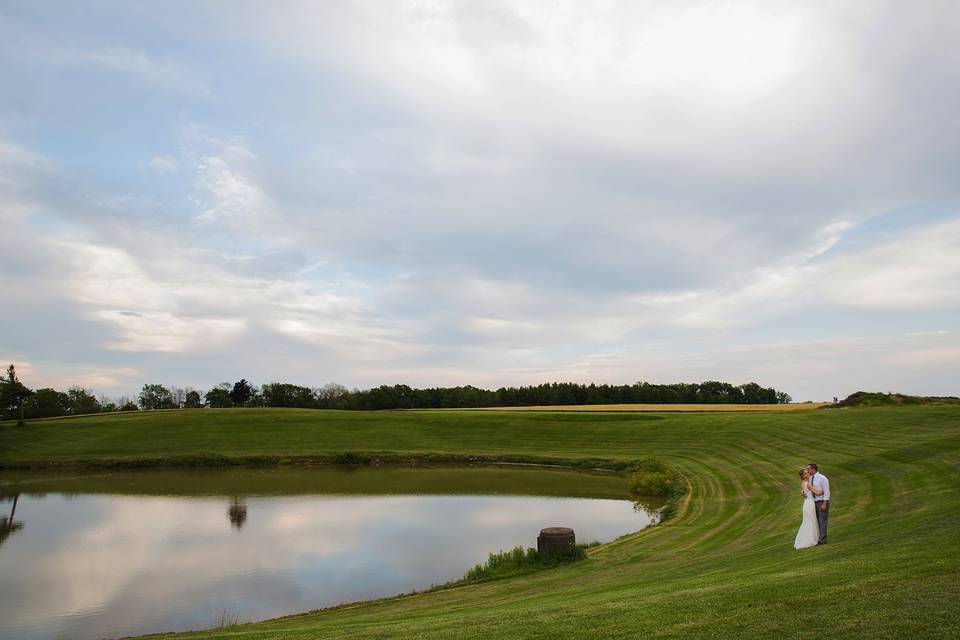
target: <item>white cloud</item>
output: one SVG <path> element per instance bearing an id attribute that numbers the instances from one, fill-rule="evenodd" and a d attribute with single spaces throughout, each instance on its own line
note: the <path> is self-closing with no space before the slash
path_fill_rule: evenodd
<path id="1" fill-rule="evenodd" d="M 855 228 L 847 222 L 833 223 L 822 230 L 815 245 L 773 265 L 760 267 L 745 275 L 738 284 L 730 287 L 655 296 L 639 296 L 634 299 L 635 308 L 660 322 L 697 329 L 718 329 L 755 326 L 767 320 L 782 318 L 789 312 L 828 304 L 836 309 L 861 307 L 897 311 L 914 311 L 924 309 L 950 309 L 960 306 L 960 221 L 950 221 L 901 232 L 877 246 L 832 256 L 824 255 L 841 240 L 842 233 Z"/>
<path id="2" fill-rule="evenodd" d="M 121 340 L 106 343 L 106 348 L 124 351 L 172 352 L 177 353 L 210 351 L 231 343 L 237 338 L 246 327 L 246 321 L 241 318 L 211 318 L 178 316 L 167 312 L 149 313 L 110 309 L 96 311 L 92 316 L 117 327 Z"/>
<path id="3" fill-rule="evenodd" d="M 881 310 L 910 311 L 941 309 L 957 309 L 960 305 L 960 219 L 946 222 L 904 232 L 885 243 L 862 252 L 841 256 L 831 261 L 822 269 L 821 286 L 824 294 L 839 305 L 848 305 Z"/>
<path id="4" fill-rule="evenodd" d="M 146 273 L 133 256 L 123 249 L 93 243 L 50 239 L 49 243 L 62 255 L 70 259 L 71 269 L 65 287 L 66 293 L 75 300 L 92 305 L 156 311 L 176 307 L 176 293 L 171 283 L 159 282 Z"/>
<path id="5" fill-rule="evenodd" d="M 0 365 L 5 366 L 11 363 L 15 365 L 18 378 L 32 389 L 49 388 L 64 390 L 74 386 L 79 386 L 89 390 L 101 390 L 113 388 L 130 388 L 139 384 L 138 377 L 140 371 L 131 367 L 106 366 L 101 364 L 77 362 L 66 363 L 53 361 L 29 361 L 18 358 L 15 354 L 0 355 Z"/>
<path id="6" fill-rule="evenodd" d="M 349 358 L 388 357 L 389 352 L 403 353 L 402 329 L 379 326 L 376 310 L 351 295 L 322 291 L 300 279 L 267 279 L 236 274 L 211 261 L 208 254 L 181 249 L 175 242 L 153 240 L 147 259 L 137 258 L 124 249 L 87 242 L 48 240 L 70 267 L 69 276 L 60 286 L 63 296 L 83 305 L 88 317 L 114 327 L 118 339 L 103 344 L 108 349 L 139 352 L 200 353 L 230 347 L 248 330 L 273 332 L 310 344 L 346 352 Z M 146 261 L 151 271 L 141 266 Z"/>
<path id="7" fill-rule="evenodd" d="M 146 164 L 150 169 L 162 175 L 168 175 L 177 173 L 180 167 L 179 162 L 175 157 L 168 155 L 162 155 L 160 156 L 155 156 Z"/>
<path id="8" fill-rule="evenodd" d="M 223 17 L 258 36 L 263 46 L 324 65 L 334 62 L 403 99 L 411 108 L 448 120 L 474 118 L 510 128 L 515 135 L 580 140 L 671 155 L 696 149 L 716 169 L 716 142 L 770 135 L 785 124 L 796 125 L 805 113 L 818 116 L 835 95 L 803 95 L 815 78 L 858 88 L 847 50 L 841 49 L 843 22 L 865 19 L 854 10 L 815 10 L 794 4 L 701 3 L 589 5 L 544 3 L 494 2 L 481 5 L 357 2 L 347 7 L 301 2 L 288 5 L 283 13 L 259 9 Z M 725 155 L 741 155 L 743 146 L 724 148 Z M 762 109 L 768 122 L 752 119 Z"/>
<path id="9" fill-rule="evenodd" d="M 197 220 L 208 222 L 223 220 L 234 222 L 247 223 L 268 213 L 266 197 L 261 189 L 242 173 L 237 164 L 248 163 L 255 158 L 245 147 L 235 144 L 225 148 L 222 155 L 212 155 L 203 157 L 197 162 L 195 188 L 206 201 L 207 207 Z"/>

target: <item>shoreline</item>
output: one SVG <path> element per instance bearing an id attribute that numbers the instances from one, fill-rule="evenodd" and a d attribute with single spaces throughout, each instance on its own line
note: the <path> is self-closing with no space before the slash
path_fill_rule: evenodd
<path id="1" fill-rule="evenodd" d="M 194 468 L 311 466 L 334 465 L 379 466 L 384 465 L 413 467 L 432 464 L 458 466 L 509 466 L 612 473 L 621 473 L 637 462 L 595 458 L 573 459 L 517 455 L 507 456 L 424 453 L 362 452 L 345 451 L 341 453 L 297 455 L 264 455 L 232 456 L 202 453 L 197 455 L 129 458 L 101 458 L 10 460 L 0 460 L 0 471 L 37 470 Z"/>

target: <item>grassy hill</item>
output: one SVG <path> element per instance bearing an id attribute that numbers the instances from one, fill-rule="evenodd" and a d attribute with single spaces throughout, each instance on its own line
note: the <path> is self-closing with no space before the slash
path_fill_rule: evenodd
<path id="1" fill-rule="evenodd" d="M 937 397 L 913 396 L 904 394 L 857 391 L 838 403 L 836 407 L 870 407 L 927 404 L 960 404 L 960 398 L 954 397 Z"/>
<path id="2" fill-rule="evenodd" d="M 0 434 L 0 465 L 177 461 L 199 453 L 239 460 L 274 460 L 339 455 L 346 451 L 368 454 L 431 454 L 563 460 L 603 459 L 615 464 L 655 454 L 666 459 L 687 475 L 691 491 L 674 520 L 599 548 L 585 561 L 532 575 L 334 609 L 260 623 L 175 637 L 312 638 L 639 638 L 960 637 L 960 407 L 925 405 L 794 412 L 633 414 L 629 413 L 417 412 L 346 413 L 303 410 L 213 410 L 114 415 L 38 422 L 23 428 L 6 426 Z M 795 468 L 814 460 L 831 479 L 834 494 L 829 545 L 797 552 L 791 547 L 801 512 Z"/>

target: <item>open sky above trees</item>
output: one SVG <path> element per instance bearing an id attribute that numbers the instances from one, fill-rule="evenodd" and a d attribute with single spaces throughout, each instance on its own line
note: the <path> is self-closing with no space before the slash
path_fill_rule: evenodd
<path id="1" fill-rule="evenodd" d="M 960 373 L 960 6 L 956 2 L 727 3 L 503 3 L 263 2 L 62 3 L 8 0 L 0 8 L 0 354 L 30 388 L 83 386 L 99 394 L 136 396 L 145 380 L 209 390 L 223 380 L 286 381 L 313 387 L 331 381 L 364 388 L 384 384 L 499 387 L 557 380 L 605 383 L 758 380 L 802 400 L 844 396 L 858 389 L 952 396 Z"/>

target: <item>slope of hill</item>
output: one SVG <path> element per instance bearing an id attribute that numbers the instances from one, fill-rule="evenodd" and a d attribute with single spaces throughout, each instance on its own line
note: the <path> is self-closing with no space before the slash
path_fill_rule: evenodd
<path id="1" fill-rule="evenodd" d="M 230 410 L 122 415 L 47 421 L 0 432 L 0 464 L 109 460 L 171 460 L 198 453 L 227 457 L 222 460 L 297 458 L 351 452 L 505 457 L 575 461 L 590 458 L 622 463 L 654 454 L 668 460 L 687 476 L 691 490 L 675 517 L 666 523 L 595 549 L 586 561 L 526 576 L 356 605 L 171 638 L 586 638 L 761 638 L 817 636 L 835 638 L 959 638 L 960 524 L 960 407 L 919 405 L 915 406 L 773 413 L 586 414 L 490 412 L 416 412 L 348 413 L 301 410 Z M 796 468 L 808 461 L 817 461 L 834 485 L 829 545 L 797 552 L 791 546 L 801 516 Z"/>
<path id="2" fill-rule="evenodd" d="M 935 404 L 941 404 L 960 403 L 960 397 L 939 397 L 913 396 L 904 394 L 857 391 L 833 406 L 844 407 L 866 407 Z"/>

